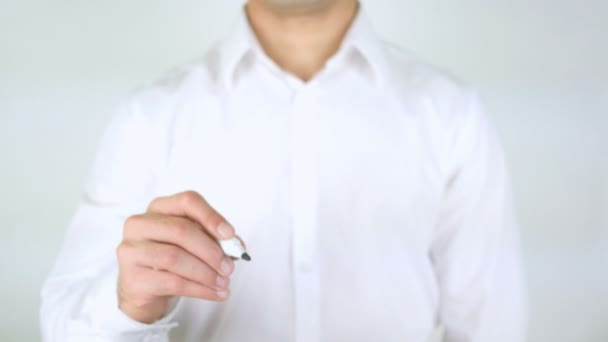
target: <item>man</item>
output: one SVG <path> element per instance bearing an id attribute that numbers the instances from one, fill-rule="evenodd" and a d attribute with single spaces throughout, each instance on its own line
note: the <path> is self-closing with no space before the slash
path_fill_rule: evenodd
<path id="1" fill-rule="evenodd" d="M 246 341 L 425 341 L 438 323 L 445 327 L 445 341 L 523 341 L 526 324 L 516 228 L 504 156 L 495 132 L 472 91 L 377 39 L 356 0 L 249 0 L 235 32 L 208 52 L 203 60 L 134 95 L 120 107 L 101 144 L 85 196 L 69 230 L 59 258 L 42 291 L 42 328 L 46 341 L 168 341 Z M 246 243 L 252 262 L 236 262 L 223 254 L 216 241 L 237 235 Z"/>

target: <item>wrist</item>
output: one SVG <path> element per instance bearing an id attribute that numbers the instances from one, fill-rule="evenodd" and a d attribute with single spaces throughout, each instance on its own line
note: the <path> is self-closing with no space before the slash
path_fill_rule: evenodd
<path id="1" fill-rule="evenodd" d="M 136 304 L 131 301 L 123 299 L 119 293 L 118 308 L 130 318 L 141 323 L 148 324 L 152 324 L 164 317 L 168 310 L 170 297 L 156 299 L 152 302 L 141 305 Z"/>

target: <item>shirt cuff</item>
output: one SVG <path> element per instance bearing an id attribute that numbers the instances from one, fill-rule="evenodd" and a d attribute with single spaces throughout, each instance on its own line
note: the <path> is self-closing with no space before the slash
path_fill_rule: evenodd
<path id="1" fill-rule="evenodd" d="M 75 336 L 85 333 L 89 336 L 105 336 L 116 342 L 128 341 L 163 342 L 168 341 L 169 331 L 178 325 L 174 319 L 183 301 L 181 297 L 177 297 L 171 300 L 170 308 L 165 316 L 152 324 L 145 324 L 132 319 L 118 308 L 117 287 L 118 271 L 114 270 L 97 280 L 88 293 L 83 304 L 79 322 L 73 325 Z"/>

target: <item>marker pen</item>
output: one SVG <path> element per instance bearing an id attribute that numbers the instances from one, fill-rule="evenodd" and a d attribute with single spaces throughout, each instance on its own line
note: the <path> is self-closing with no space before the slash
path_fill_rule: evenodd
<path id="1" fill-rule="evenodd" d="M 251 258 L 246 251 L 239 239 L 235 237 L 231 239 L 225 240 L 220 240 L 218 241 L 223 252 L 228 256 L 249 261 L 251 260 Z"/>

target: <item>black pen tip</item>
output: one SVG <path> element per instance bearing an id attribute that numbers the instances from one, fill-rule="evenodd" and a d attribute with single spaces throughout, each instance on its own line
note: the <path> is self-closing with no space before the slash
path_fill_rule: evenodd
<path id="1" fill-rule="evenodd" d="M 251 259 L 251 257 L 247 254 L 249 253 L 244 253 L 241 255 L 241 259 L 248 261 L 252 260 Z"/>

